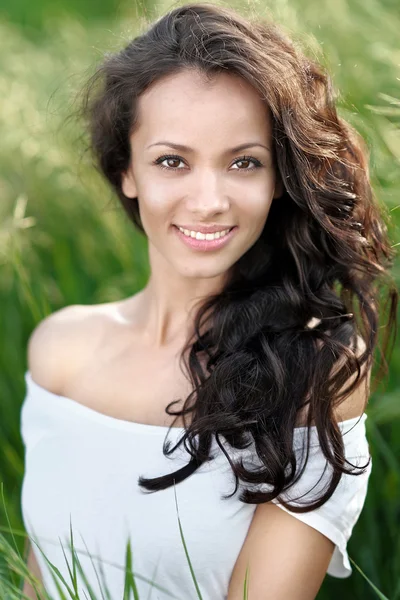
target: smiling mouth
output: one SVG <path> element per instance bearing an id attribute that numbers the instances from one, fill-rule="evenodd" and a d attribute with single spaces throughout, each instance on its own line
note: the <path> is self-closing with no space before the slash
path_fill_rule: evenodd
<path id="1" fill-rule="evenodd" d="M 189 238 L 200 240 L 210 240 L 219 239 L 230 233 L 235 227 L 235 226 L 217 229 L 213 227 L 214 231 L 203 231 L 174 225 L 182 234 Z"/>
<path id="2" fill-rule="evenodd" d="M 211 251 L 220 249 L 230 242 L 231 238 L 236 234 L 237 226 L 228 229 L 226 233 L 217 237 L 211 237 L 207 239 L 206 234 L 202 234 L 199 232 L 194 236 L 185 234 L 178 226 L 174 226 L 174 229 L 177 235 L 185 245 L 194 250 L 203 251 Z"/>

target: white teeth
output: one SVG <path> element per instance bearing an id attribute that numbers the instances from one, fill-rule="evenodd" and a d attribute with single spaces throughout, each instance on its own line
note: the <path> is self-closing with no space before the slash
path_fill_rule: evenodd
<path id="1" fill-rule="evenodd" d="M 180 231 L 186 235 L 187 236 L 200 240 L 207 240 L 212 241 L 210 240 L 218 239 L 229 233 L 230 229 L 224 230 L 219 232 L 213 233 L 204 234 L 200 232 L 190 231 L 189 230 L 178 227 Z"/>

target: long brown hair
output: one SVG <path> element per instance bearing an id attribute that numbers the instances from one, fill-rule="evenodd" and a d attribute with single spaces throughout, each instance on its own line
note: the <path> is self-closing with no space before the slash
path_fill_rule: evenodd
<path id="1" fill-rule="evenodd" d="M 259 18 L 251 20 L 226 7 L 204 3 L 190 3 L 168 12 L 116 54 L 108 55 L 88 82 L 83 94 L 83 114 L 88 126 L 91 146 L 98 168 L 111 185 L 136 228 L 143 232 L 137 200 L 124 196 L 120 181 L 131 160 L 129 138 L 137 123 L 137 100 L 147 87 L 163 77 L 193 67 L 209 78 L 226 70 L 250 82 L 272 112 L 275 161 L 285 193 L 272 203 L 265 227 L 257 242 L 237 261 L 223 290 L 200 305 L 195 319 L 195 335 L 188 342 L 180 357 L 194 386 L 181 411 L 171 411 L 172 401 L 166 411 L 172 415 L 194 414 L 177 446 L 183 442 L 191 457 L 184 469 L 152 479 L 139 478 L 139 485 L 151 491 L 164 489 L 187 478 L 209 457 L 213 435 L 233 469 L 237 492 L 239 477 L 244 483 L 273 485 L 270 493 L 245 489 L 239 498 L 246 503 L 267 502 L 277 497 L 291 511 L 302 512 L 319 507 L 333 494 L 343 473 L 360 475 L 370 462 L 357 470 L 346 469 L 342 435 L 333 411 L 367 376 L 360 369 L 364 363 L 371 365 L 378 342 L 379 316 L 384 311 L 379 296 L 386 284 L 389 316 L 385 329 L 383 356 L 388 352 L 390 335 L 396 331 L 397 289 L 389 273 L 394 257 L 386 226 L 387 213 L 374 197 L 369 178 L 367 147 L 355 130 L 337 114 L 332 83 L 324 68 L 301 52 L 276 24 Z M 307 428 L 314 422 L 323 453 L 334 470 L 327 491 L 307 507 L 293 506 L 278 497 L 297 480 L 293 435 L 298 415 L 307 406 Z M 262 467 L 256 474 L 231 458 L 219 440 L 221 435 L 234 448 L 242 449 L 253 443 Z M 358 375 L 344 395 L 337 395 L 354 372 Z M 360 333 L 365 343 L 365 350 L 357 357 L 356 340 Z M 169 442 L 164 441 L 163 454 L 172 454 Z M 316 327 L 306 327 L 313 317 L 321 320 Z M 340 361 L 342 366 L 333 374 L 332 368 Z M 205 367 L 198 358 L 207 357 Z"/>

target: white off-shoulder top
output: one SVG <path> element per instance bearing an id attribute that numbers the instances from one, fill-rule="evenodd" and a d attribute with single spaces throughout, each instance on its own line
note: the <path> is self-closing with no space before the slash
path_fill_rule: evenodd
<path id="1" fill-rule="evenodd" d="M 168 428 L 117 419 L 85 406 L 70 398 L 55 394 L 38 385 L 26 371 L 26 394 L 21 410 L 21 433 L 25 449 L 25 468 L 21 496 L 21 505 L 23 520 L 40 568 L 46 590 L 56 600 L 59 596 L 50 569 L 37 544 L 47 558 L 60 572 L 69 586 L 73 588 L 67 562 L 72 570 L 70 526 L 72 530 L 74 547 L 90 586 L 99 600 L 106 585 L 112 600 L 123 599 L 127 542 L 131 542 L 133 571 L 140 600 L 194 599 L 198 597 L 180 533 L 178 513 L 188 553 L 203 600 L 226 600 L 231 573 L 248 531 L 256 506 L 243 503 L 239 499 L 242 483 L 234 496 L 224 500 L 221 495 L 233 492 L 235 482 L 230 465 L 214 438 L 211 453 L 215 459 L 202 465 L 194 474 L 182 482 L 165 490 L 149 493 L 138 486 L 138 476 L 153 477 L 169 473 L 186 464 L 190 457 L 183 444 L 169 457 L 163 456 L 162 447 Z M 322 533 L 335 543 L 335 548 L 327 573 L 333 577 L 346 578 L 352 573 L 347 551 L 347 543 L 364 505 L 372 463 L 372 459 L 365 472 L 358 476 L 344 475 L 333 495 L 323 506 L 311 512 L 290 514 Z M 318 484 L 327 462 L 319 446 L 316 428 L 312 426 L 309 458 L 303 475 L 284 497 L 288 501 L 306 493 L 302 500 L 311 500 L 321 492 L 331 472 L 328 468 Z M 365 426 L 366 412 L 362 416 L 339 423 L 344 438 L 346 458 L 356 465 L 365 465 L 370 457 Z M 300 457 L 306 426 L 294 429 L 294 446 Z M 178 440 L 184 429 L 173 427 L 167 437 L 173 443 Z M 249 449 L 242 451 L 233 449 L 221 438 L 231 457 L 245 456 Z M 80 597 L 90 597 L 78 571 Z"/>

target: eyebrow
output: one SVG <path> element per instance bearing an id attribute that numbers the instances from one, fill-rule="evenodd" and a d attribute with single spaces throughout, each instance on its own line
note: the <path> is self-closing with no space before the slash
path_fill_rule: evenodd
<path id="1" fill-rule="evenodd" d="M 193 149 L 187 146 L 182 144 L 178 144 L 167 141 L 162 141 L 149 145 L 147 148 L 154 146 L 165 145 L 184 152 L 193 153 L 194 151 Z M 226 151 L 226 153 L 235 153 L 248 148 L 257 146 L 261 147 L 265 149 L 269 152 L 271 152 L 270 148 L 260 143 L 256 142 L 247 142 L 249 143 L 244 143 L 231 149 Z"/>

